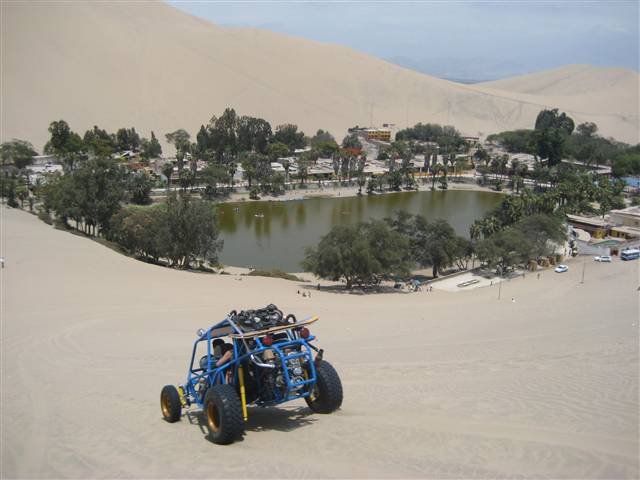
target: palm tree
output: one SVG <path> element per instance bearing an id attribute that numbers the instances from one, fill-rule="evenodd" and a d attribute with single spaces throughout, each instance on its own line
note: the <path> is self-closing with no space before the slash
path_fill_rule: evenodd
<path id="1" fill-rule="evenodd" d="M 282 163 L 283 167 L 285 171 L 285 182 L 288 183 L 289 181 L 289 176 L 290 166 L 291 168 L 290 162 L 288 159 L 284 159 Z"/>
<path id="2" fill-rule="evenodd" d="M 495 216 L 491 216 L 482 220 L 481 226 L 482 232 L 483 237 L 485 238 L 489 237 L 493 234 L 500 230 L 500 223 Z"/>
<path id="3" fill-rule="evenodd" d="M 359 173 L 357 179 L 357 183 L 359 188 L 358 193 L 358 195 L 362 195 L 362 188 L 366 185 L 367 181 L 366 178 L 363 173 Z"/>
<path id="4" fill-rule="evenodd" d="M 237 166 L 235 162 L 231 162 L 228 168 L 228 172 L 231 188 L 233 188 L 235 182 L 234 178 L 237 170 Z"/>
<path id="5" fill-rule="evenodd" d="M 435 164 L 429 168 L 432 176 L 432 183 L 431 190 L 435 190 L 435 187 L 436 177 L 442 167 L 438 164 Z"/>
<path id="6" fill-rule="evenodd" d="M 168 162 L 163 165 L 162 170 L 163 175 L 167 178 L 167 194 L 169 193 L 171 181 L 171 178 L 173 171 L 174 166 L 172 162 Z"/>

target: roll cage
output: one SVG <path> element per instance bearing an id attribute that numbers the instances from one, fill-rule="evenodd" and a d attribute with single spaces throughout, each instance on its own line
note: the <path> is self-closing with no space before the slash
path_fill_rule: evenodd
<path id="1" fill-rule="evenodd" d="M 300 334 L 302 328 L 317 321 L 319 317 L 313 316 L 299 322 L 259 330 L 245 331 L 233 319 L 233 315 L 228 315 L 225 319 L 204 331 L 199 331 L 199 336 L 194 343 L 187 376 L 187 383 L 180 388 L 181 402 L 189 404 L 194 403 L 202 408 L 204 400 L 204 391 L 210 386 L 218 384 L 229 384 L 239 389 L 245 405 L 244 382 L 247 377 L 243 372 L 243 367 L 256 373 L 250 377 L 256 382 L 256 391 L 261 392 L 259 369 L 276 369 L 276 364 L 262 362 L 258 357 L 267 350 L 271 350 L 282 366 L 286 366 L 291 360 L 302 359 L 308 367 L 303 380 L 293 380 L 287 368 L 280 368 L 284 381 L 285 387 L 283 392 L 277 391 L 275 397 L 266 399 L 259 396 L 251 402 L 261 406 L 273 405 L 295 399 L 308 397 L 316 380 L 316 371 L 312 350 L 318 352 L 321 359 L 321 351 L 308 342 L 315 340 L 315 336 L 309 334 L 305 339 Z M 230 361 L 216 368 L 212 347 L 212 340 L 227 337 L 232 341 L 233 355 Z M 206 369 L 195 359 L 200 342 L 206 342 L 206 354 L 207 358 Z M 277 340 L 268 345 L 264 343 L 265 336 L 278 335 Z"/>

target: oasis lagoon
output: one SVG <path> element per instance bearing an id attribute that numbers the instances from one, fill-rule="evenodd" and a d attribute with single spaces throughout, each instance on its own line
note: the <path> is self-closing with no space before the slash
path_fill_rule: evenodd
<path id="1" fill-rule="evenodd" d="M 438 191 L 400 192 L 373 196 L 321 198 L 285 201 L 257 201 L 220 204 L 218 214 L 224 246 L 220 256 L 221 263 L 228 265 L 269 269 L 276 268 L 290 272 L 299 272 L 306 247 L 317 245 L 320 239 L 335 225 L 349 224 L 395 216 L 396 212 L 403 210 L 413 214 L 420 214 L 431 220 L 438 218 L 447 219 L 459 235 L 468 237 L 471 224 L 497 205 L 502 195 L 490 192 L 450 190 Z"/>

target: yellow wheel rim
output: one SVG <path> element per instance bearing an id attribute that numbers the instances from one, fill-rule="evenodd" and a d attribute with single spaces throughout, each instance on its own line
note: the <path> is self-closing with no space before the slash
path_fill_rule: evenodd
<path id="1" fill-rule="evenodd" d="M 219 420 L 218 411 L 215 403 L 211 401 L 208 403 L 206 411 L 207 413 L 207 422 L 209 427 L 213 432 L 217 432 L 219 429 Z"/>
<path id="2" fill-rule="evenodd" d="M 167 393 L 163 393 L 161 397 L 161 407 L 163 414 L 165 418 L 169 418 L 170 417 L 170 413 L 169 404 L 168 406 L 169 400 L 168 395 Z"/>

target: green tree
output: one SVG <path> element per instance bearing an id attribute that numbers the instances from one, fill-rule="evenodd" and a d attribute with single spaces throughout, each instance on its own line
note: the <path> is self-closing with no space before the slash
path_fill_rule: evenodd
<path id="1" fill-rule="evenodd" d="M 535 125 L 535 132 L 534 136 L 538 157 L 548 159 L 550 166 L 557 165 L 561 160 L 563 156 L 566 142 L 573 131 L 575 126 L 574 121 L 564 113 L 559 114 L 557 109 L 543 110 L 538 114 Z"/>
<path id="2" fill-rule="evenodd" d="M 359 173 L 357 178 L 358 190 L 358 195 L 362 195 L 362 191 L 363 187 L 367 184 L 367 180 L 366 176 L 362 173 Z"/>
<path id="3" fill-rule="evenodd" d="M 319 129 L 314 136 L 310 139 L 309 144 L 313 147 L 319 144 L 326 143 L 332 143 L 330 142 L 336 143 L 335 138 L 327 131 Z"/>
<path id="4" fill-rule="evenodd" d="M 284 124 L 276 127 L 275 133 L 273 136 L 273 142 L 279 142 L 288 146 L 289 151 L 293 151 L 294 149 L 303 148 L 306 144 L 304 132 L 298 130 L 297 125 L 291 124 Z"/>
<path id="5" fill-rule="evenodd" d="M 180 184 L 182 191 L 184 192 L 194 185 L 195 181 L 195 175 L 191 170 L 187 169 L 183 169 L 179 174 L 179 178 L 178 180 Z"/>
<path id="6" fill-rule="evenodd" d="M 67 171 L 73 171 L 79 161 L 86 160 L 86 148 L 81 137 L 70 129 L 69 125 L 63 120 L 51 122 L 48 130 L 51 136 L 44 149 L 46 154 L 54 154 L 62 161 Z"/>
<path id="7" fill-rule="evenodd" d="M 350 134 L 345 137 L 342 142 L 342 147 L 345 148 L 349 148 L 362 149 L 362 144 L 359 139 L 357 135 L 353 134 Z"/>
<path id="8" fill-rule="evenodd" d="M 13 165 L 19 169 L 23 169 L 33 163 L 33 156 L 37 155 L 37 153 L 34 149 L 31 143 L 23 140 L 13 139 L 11 141 L 5 142 L 0 145 L 0 157 L 2 161 L 2 165 Z"/>
<path id="9" fill-rule="evenodd" d="M 534 130 L 528 129 L 519 129 L 521 130 L 506 131 L 496 134 L 489 135 L 486 141 L 495 142 L 503 146 L 509 153 L 524 153 L 535 154 L 536 152 L 534 134 Z"/>
<path id="10" fill-rule="evenodd" d="M 350 289 L 356 286 L 366 287 L 379 284 L 383 279 L 396 275 L 404 276 L 408 275 L 409 261 L 408 242 L 406 238 L 390 229 L 384 222 L 377 221 L 355 225 L 338 225 L 333 227 L 329 233 L 322 237 L 317 247 L 307 248 L 303 267 L 306 271 L 310 271 L 319 277 L 335 281 L 343 280 L 346 284 L 346 288 Z"/>
<path id="11" fill-rule="evenodd" d="M 453 264 L 457 257 L 458 252 L 457 237 L 451 225 L 445 220 L 441 219 L 437 219 L 432 222 L 428 222 L 424 217 L 416 216 L 414 220 L 414 231 L 411 242 L 413 255 L 414 260 L 423 267 L 432 266 L 432 276 L 437 278 L 440 272 L 445 268 Z"/>
<path id="12" fill-rule="evenodd" d="M 228 169 L 223 166 L 224 165 L 210 164 L 202 171 L 201 180 L 205 187 L 204 193 L 204 197 L 208 199 L 212 199 L 219 195 L 219 186 L 227 184 L 230 182 L 230 177 Z"/>
<path id="13" fill-rule="evenodd" d="M 120 128 L 116 133 L 116 140 L 117 148 L 120 152 L 129 150 L 134 151 L 138 149 L 140 145 L 140 135 L 136 132 L 134 127 L 130 128 Z"/>
<path id="14" fill-rule="evenodd" d="M 162 148 L 153 131 L 152 130 L 150 140 L 143 139 L 141 143 L 142 149 L 142 157 L 146 160 L 159 157 L 162 153 Z"/>
<path id="15" fill-rule="evenodd" d="M 372 176 L 368 179 L 366 188 L 369 195 L 373 194 L 374 192 L 377 187 L 377 182 L 378 184 L 376 177 Z"/>
<path id="16" fill-rule="evenodd" d="M 298 162 L 298 176 L 300 179 L 301 186 L 305 184 L 309 175 L 309 167 L 312 161 L 307 157 L 303 155 L 300 158 Z"/>
<path id="17" fill-rule="evenodd" d="M 215 209 L 211 204 L 195 199 L 191 199 L 185 195 L 178 196 L 171 195 L 166 202 L 166 208 L 167 228 L 161 237 L 163 257 L 168 258 L 171 266 L 179 268 L 189 268 L 193 262 L 199 259 L 213 263 L 217 262 L 218 254 L 222 247 L 222 241 L 218 239 L 219 231 Z"/>
<path id="18" fill-rule="evenodd" d="M 84 233 L 92 235 L 108 233 L 110 219 L 120 208 L 120 204 L 125 198 L 126 172 L 116 161 L 106 158 L 95 158 L 86 161 L 75 170 L 63 176 L 52 176 L 46 184 L 43 194 L 43 202 L 47 210 L 53 210 L 61 221 L 66 224 L 69 218 L 83 224 Z"/>
<path id="19" fill-rule="evenodd" d="M 499 275 L 504 275 L 515 266 L 526 262 L 532 249 L 531 243 L 529 239 L 522 231 L 513 227 L 509 227 L 479 242 L 476 247 L 476 252 L 479 259 L 484 262 L 490 267 L 495 267 Z"/>
<path id="20" fill-rule="evenodd" d="M 178 168 L 181 171 L 183 167 L 183 161 L 186 154 L 190 152 L 191 148 L 190 138 L 190 134 L 183 129 L 179 129 L 173 132 L 165 134 L 166 141 L 174 146 L 176 150 L 176 157 Z"/>
<path id="21" fill-rule="evenodd" d="M 238 120 L 237 127 L 237 137 L 238 151 L 253 151 L 264 154 L 267 153 L 267 148 L 273 135 L 271 125 L 264 119 L 247 116 L 243 116 Z"/>
<path id="22" fill-rule="evenodd" d="M 83 142 L 88 151 L 94 156 L 101 157 L 110 157 L 116 150 L 117 146 L 115 136 L 102 129 L 94 125 L 93 129 L 86 131 L 83 137 Z"/>
<path id="23" fill-rule="evenodd" d="M 267 148 L 267 154 L 271 161 L 276 161 L 280 158 L 288 156 L 290 152 L 289 148 L 286 144 L 279 142 L 274 142 L 276 143 L 269 144 Z"/>
<path id="24" fill-rule="evenodd" d="M 150 207 L 126 207 L 113 216 L 110 222 L 109 239 L 117 243 L 132 254 L 157 263 L 165 253 L 162 241 L 168 237 L 165 205 L 158 205 Z"/>
<path id="25" fill-rule="evenodd" d="M 586 137 L 591 137 L 595 135 L 598 129 L 597 125 L 595 123 L 591 122 L 586 122 L 578 125 L 576 131 L 577 129 L 578 134 L 583 136 Z"/>
<path id="26" fill-rule="evenodd" d="M 567 231 L 561 216 L 553 215 L 538 214 L 525 217 L 517 223 L 514 227 L 522 233 L 526 239 L 529 247 L 528 258 L 540 258 L 552 254 L 555 250 L 557 245 L 561 245 L 566 241 L 567 235 Z"/>
<path id="27" fill-rule="evenodd" d="M 172 193 L 165 204 L 149 207 L 134 207 L 126 209 L 113 216 L 111 223 L 110 238 L 132 252 L 157 261 L 162 258 L 166 259 L 171 267 L 187 269 L 191 267 L 194 262 L 199 261 L 217 262 L 218 254 L 222 247 L 222 241 L 218 239 L 219 231 L 215 209 L 208 203 L 182 195 L 178 197 Z"/>
<path id="28" fill-rule="evenodd" d="M 127 189 L 132 203 L 139 205 L 146 205 L 151 203 L 150 194 L 154 184 L 153 180 L 145 173 L 135 173 L 129 176 Z"/>
<path id="29" fill-rule="evenodd" d="M 241 165 L 243 172 L 243 178 L 247 180 L 249 189 L 251 189 L 253 180 L 255 179 L 257 164 L 256 156 L 249 154 L 241 156 Z"/>
<path id="30" fill-rule="evenodd" d="M 535 126 L 535 130 L 560 129 L 567 135 L 571 135 L 575 127 L 574 121 L 568 116 L 564 112 L 560 114 L 557 108 L 549 110 L 545 109 L 545 110 L 540 111 L 536 119 Z"/>
<path id="31" fill-rule="evenodd" d="M 171 178 L 173 173 L 173 169 L 174 167 L 173 162 L 167 162 L 163 164 L 162 169 L 162 173 L 167 179 L 167 194 L 169 191 L 171 182 Z"/>

